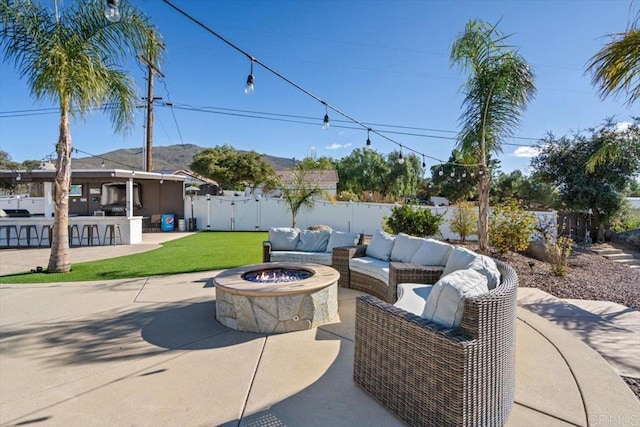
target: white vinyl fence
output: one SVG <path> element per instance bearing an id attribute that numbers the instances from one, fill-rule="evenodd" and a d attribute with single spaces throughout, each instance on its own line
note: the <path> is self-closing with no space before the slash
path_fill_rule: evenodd
<path id="1" fill-rule="evenodd" d="M 197 222 L 197 230 L 234 231 L 266 231 L 271 227 L 289 227 L 292 222 L 291 214 L 283 200 L 274 198 L 258 198 L 242 196 L 233 197 L 225 196 L 194 196 L 193 201 L 193 215 Z M 338 231 L 352 231 L 371 235 L 375 230 L 380 229 L 384 217 L 390 217 L 394 204 L 347 202 L 338 202 L 334 204 L 326 201 L 316 201 L 314 208 L 310 210 L 304 209 L 298 214 L 296 226 L 303 229 L 313 225 L 327 225 Z M 443 239 L 456 239 L 460 237 L 449 229 L 449 220 L 457 208 L 453 206 L 423 206 L 424 209 L 430 209 L 436 213 L 445 213 L 445 220 L 441 226 L 441 231 Z M 533 212 L 539 220 L 548 223 L 556 224 L 556 211 L 550 212 Z M 185 197 L 185 218 L 190 218 L 192 201 L 190 197 Z M 469 240 L 474 240 L 478 236 L 471 236 Z"/>

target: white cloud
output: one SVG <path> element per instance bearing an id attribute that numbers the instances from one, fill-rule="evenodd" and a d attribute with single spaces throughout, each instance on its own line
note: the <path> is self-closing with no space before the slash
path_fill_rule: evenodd
<path id="1" fill-rule="evenodd" d="M 516 157 L 525 158 L 532 158 L 537 156 L 540 152 L 540 148 L 538 147 L 518 147 L 513 153 L 512 155 Z"/>
<path id="2" fill-rule="evenodd" d="M 352 146 L 352 144 L 350 143 L 342 144 L 334 143 L 330 145 L 325 147 L 328 150 L 338 150 L 343 148 L 347 148 Z"/>

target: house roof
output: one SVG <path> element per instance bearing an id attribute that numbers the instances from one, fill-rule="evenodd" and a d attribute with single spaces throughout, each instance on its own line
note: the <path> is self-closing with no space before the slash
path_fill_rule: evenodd
<path id="1" fill-rule="evenodd" d="M 334 170 L 314 170 L 307 173 L 306 178 L 310 183 L 317 184 L 335 184 L 339 181 L 337 172 Z M 276 172 L 277 176 L 278 176 L 283 184 L 290 184 L 293 180 L 293 170 L 281 170 Z"/>
<path id="2" fill-rule="evenodd" d="M 217 181 L 204 177 L 194 172 L 189 169 L 182 169 L 171 172 L 174 175 L 179 175 L 187 177 L 201 182 L 207 184 L 218 186 L 218 185 Z"/>
<path id="3" fill-rule="evenodd" d="M 71 179 L 96 178 L 132 178 L 135 180 L 157 180 L 184 181 L 184 176 L 169 174 L 163 174 L 152 172 L 137 171 L 118 169 L 75 169 L 71 171 Z M 32 170 L 0 170 L 0 181 L 7 182 L 16 182 L 19 175 L 21 182 L 45 182 L 54 180 L 56 171 L 49 169 L 36 169 Z"/>

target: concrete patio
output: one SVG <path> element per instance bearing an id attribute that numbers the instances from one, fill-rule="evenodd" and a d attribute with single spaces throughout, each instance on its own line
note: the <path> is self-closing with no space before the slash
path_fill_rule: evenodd
<path id="1" fill-rule="evenodd" d="M 39 285 L 0 285 L 0 426 L 34 425 L 50 426 L 102 426 L 125 425 L 148 426 L 354 426 L 358 425 L 391 426 L 402 423 L 352 382 L 355 297 L 361 293 L 347 289 L 339 289 L 339 317 L 331 323 L 312 330 L 275 335 L 244 333 L 225 328 L 215 320 L 215 289 L 211 280 L 218 272 L 112 281 Z M 507 426 L 640 425 L 640 403 L 604 357 L 556 322 L 562 315 L 555 304 L 566 304 L 526 290 L 521 293 L 518 311 L 516 369 L 516 403 Z M 541 297 L 546 303 L 543 310 L 557 315 L 555 324 L 530 310 Z M 620 360 L 627 370 L 639 367 L 638 353 L 628 353 Z M 640 341 L 631 329 L 626 336 L 632 346 Z M 0 264 L 9 263 L 9 251 L 0 253 Z M 580 324 L 583 330 L 591 328 L 585 315 Z M 593 321 L 603 323 L 606 314 Z"/>

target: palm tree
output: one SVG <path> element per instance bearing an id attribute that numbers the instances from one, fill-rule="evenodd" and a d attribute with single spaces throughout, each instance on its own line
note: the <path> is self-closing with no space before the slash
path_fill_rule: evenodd
<path id="1" fill-rule="evenodd" d="M 328 200 L 332 203 L 336 203 L 333 195 L 322 189 L 315 183 L 309 182 L 309 174 L 313 171 L 303 163 L 299 163 L 293 170 L 291 182 L 286 185 L 282 185 L 282 197 L 286 204 L 292 215 L 292 227 L 296 227 L 297 215 L 304 208 L 311 209 L 314 207 L 316 198 L 321 197 Z"/>
<path id="2" fill-rule="evenodd" d="M 635 20 L 624 33 L 610 35 L 612 40 L 607 44 L 591 58 L 587 66 L 587 72 L 592 74 L 592 83 L 598 88 L 601 98 L 605 98 L 611 95 L 616 96 L 628 95 L 626 102 L 629 107 L 640 98 L 640 29 L 638 25 L 640 21 L 640 11 Z"/>
<path id="3" fill-rule="evenodd" d="M 465 95 L 461 117 L 462 127 L 458 137 L 458 147 L 464 154 L 473 156 L 478 165 L 479 213 L 479 248 L 482 253 L 488 251 L 488 234 L 489 194 L 490 190 L 488 160 L 490 152 L 498 153 L 502 151 L 502 143 L 505 138 L 511 136 L 517 127 L 521 116 L 528 104 L 535 96 L 534 76 L 530 67 L 523 57 L 519 55 L 515 49 L 505 43 L 508 37 L 502 34 L 496 27 L 479 20 L 470 20 L 453 45 L 450 56 L 451 64 L 468 71 L 468 76 L 463 88 Z"/>
<path id="4" fill-rule="evenodd" d="M 14 63 L 18 72 L 26 78 L 35 99 L 40 100 L 47 99 L 58 103 L 60 110 L 59 134 L 56 150 L 57 156 L 54 183 L 54 228 L 51 253 L 48 266 L 49 272 L 69 272 L 71 267 L 68 255 L 68 203 L 71 178 L 71 163 L 72 143 L 70 129 L 70 119 L 75 117 L 84 118 L 94 109 L 104 107 L 117 131 L 124 131 L 134 121 L 134 110 L 137 100 L 135 83 L 118 65 L 118 61 L 123 61 L 132 53 L 143 53 L 156 58 L 157 45 L 147 19 L 141 12 L 126 5 L 121 6 L 121 21 L 113 23 L 104 18 L 104 2 L 98 0 L 80 1 L 65 9 L 60 16 L 52 14 L 43 4 L 30 0 L 0 0 L 0 43 L 4 59 Z"/>

